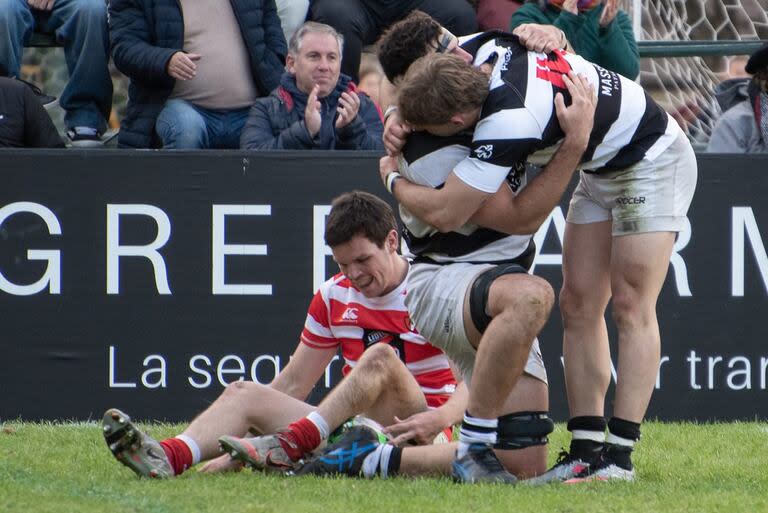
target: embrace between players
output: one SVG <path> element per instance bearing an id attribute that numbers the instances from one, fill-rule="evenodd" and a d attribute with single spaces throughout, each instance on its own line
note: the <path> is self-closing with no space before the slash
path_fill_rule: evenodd
<path id="1" fill-rule="evenodd" d="M 398 110 L 387 110 L 384 139 L 389 155 L 380 160 L 381 179 L 398 202 L 411 260 L 399 256 L 396 220 L 386 203 L 365 192 L 345 193 L 334 200 L 324 236 L 342 272 L 321 286 L 313 298 L 299 344 L 289 364 L 269 387 L 249 382 L 235 382 L 179 436 L 157 442 L 137 428 L 126 414 L 113 408 L 103 415 L 104 437 L 115 456 L 141 476 L 171 477 L 206 459 L 205 472 L 249 466 L 255 469 L 300 473 L 376 476 L 443 474 L 462 482 L 540 483 L 635 478 L 631 455 L 654 386 L 661 344 L 654 306 L 666 274 L 675 235 L 684 225 L 696 182 L 696 160 L 689 143 L 675 122 L 633 82 L 560 49 L 561 36 L 554 27 L 521 27 L 515 35 L 495 31 L 458 39 L 418 10 L 390 28 L 379 43 L 379 56 L 388 79 L 395 84 Z M 553 467 L 546 471 L 547 436 L 554 428 L 549 418 L 547 378 L 536 338 L 555 303 L 551 285 L 528 272 L 535 255 L 533 235 L 559 201 L 577 167 L 581 174 L 569 207 L 563 251 L 563 286 L 559 299 L 564 328 L 563 350 L 572 442 Z M 316 407 L 303 402 L 339 347 L 345 359 L 345 379 Z M 609 300 L 619 336 L 616 396 L 610 421 L 603 415 L 611 365 L 604 315 Z M 458 442 L 445 443 L 451 426 L 460 422 Z M 528 182 L 527 162 L 544 167 Z M 355 307 L 357 316 L 344 315 Z"/>

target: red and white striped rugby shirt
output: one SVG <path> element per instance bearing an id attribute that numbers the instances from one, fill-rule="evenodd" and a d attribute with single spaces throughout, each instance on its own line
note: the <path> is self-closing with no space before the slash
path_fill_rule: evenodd
<path id="1" fill-rule="evenodd" d="M 445 403 L 455 389 L 456 383 L 447 358 L 441 350 L 433 346 L 415 331 L 404 303 L 406 288 L 406 279 L 395 289 L 384 296 L 373 298 L 366 297 L 341 273 L 322 284 L 312 300 L 301 336 L 301 342 L 318 349 L 340 347 L 345 363 L 342 371 L 345 376 L 357 363 L 366 347 L 374 343 L 387 342 L 396 349 L 400 357 L 420 385 L 430 407 L 437 407 Z"/>

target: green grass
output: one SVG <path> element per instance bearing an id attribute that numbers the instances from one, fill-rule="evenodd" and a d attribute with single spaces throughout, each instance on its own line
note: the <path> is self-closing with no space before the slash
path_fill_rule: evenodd
<path id="1" fill-rule="evenodd" d="M 373 512 L 377 513 L 434 512 L 603 512 L 768 512 L 768 426 L 764 423 L 699 424 L 644 423 L 643 438 L 634 456 L 639 481 L 632 483 L 593 483 L 577 485 L 553 485 L 536 488 L 454 484 L 446 479 L 399 479 L 366 481 L 352 479 L 286 478 L 247 472 L 224 475 L 207 475 L 190 472 L 179 478 L 165 481 L 140 480 L 112 458 L 96 424 L 40 424 L 7 422 L 0 431 L 0 513 L 73 512 L 82 513 L 191 512 L 253 513 L 270 512 Z M 567 442 L 567 432 L 559 424 L 550 444 L 550 459 Z M 155 438 L 179 433 L 179 426 L 154 424 L 146 427 Z"/>

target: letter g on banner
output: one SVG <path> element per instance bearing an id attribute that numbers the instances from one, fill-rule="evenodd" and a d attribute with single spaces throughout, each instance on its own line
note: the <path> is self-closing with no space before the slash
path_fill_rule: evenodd
<path id="1" fill-rule="evenodd" d="M 29 249 L 26 254 L 29 260 L 40 260 L 49 262 L 42 277 L 37 281 L 28 285 L 18 285 L 7 280 L 0 271 L 0 290 L 13 295 L 22 296 L 33 295 L 43 290 L 47 287 L 50 294 L 60 294 L 61 286 L 61 259 L 59 250 L 42 250 Z M 61 235 L 61 226 L 54 213 L 46 207 L 37 203 L 27 202 L 15 202 L 0 208 L 0 228 L 7 218 L 18 213 L 33 213 L 40 217 L 46 224 L 49 234 L 54 235 Z"/>

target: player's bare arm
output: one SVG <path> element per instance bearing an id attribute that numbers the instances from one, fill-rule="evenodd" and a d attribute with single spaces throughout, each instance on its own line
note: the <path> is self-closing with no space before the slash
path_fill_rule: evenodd
<path id="1" fill-rule="evenodd" d="M 411 213 L 441 232 L 450 232 L 465 224 L 491 194 L 470 187 L 451 172 L 441 190 L 415 184 L 401 177 L 397 179 L 391 187 L 393 194 L 399 203 L 408 209 Z M 380 174 L 385 186 L 391 172 L 398 170 L 398 160 L 388 156 L 380 159 Z"/>
<path id="2" fill-rule="evenodd" d="M 593 87 L 585 77 L 570 72 L 567 76 L 562 76 L 572 98 L 571 104 L 566 107 L 562 93 L 555 95 L 555 106 L 558 119 L 565 136 L 560 146 L 548 164 L 517 196 L 513 196 L 509 187 L 502 187 L 499 192 L 492 196 L 470 220 L 476 224 L 510 234 L 530 234 L 536 231 L 559 201 L 567 186 L 587 146 L 592 128 L 597 101 Z"/>
<path id="3" fill-rule="evenodd" d="M 444 429 L 460 422 L 463 418 L 463 414 L 466 408 L 468 396 L 468 391 L 465 383 L 461 382 L 457 386 L 455 391 L 446 403 L 437 408 L 417 413 L 405 419 L 397 419 L 396 423 L 384 428 L 384 432 L 392 436 L 391 444 L 402 446 L 408 443 L 415 443 L 421 445 L 431 444 L 439 433 Z"/>
<path id="4" fill-rule="evenodd" d="M 323 374 L 327 365 L 331 362 L 336 353 L 336 348 L 322 349 L 313 348 L 303 343 L 299 343 L 289 362 L 273 381 L 270 386 L 275 389 L 299 400 L 306 400 L 314 386 Z"/>

